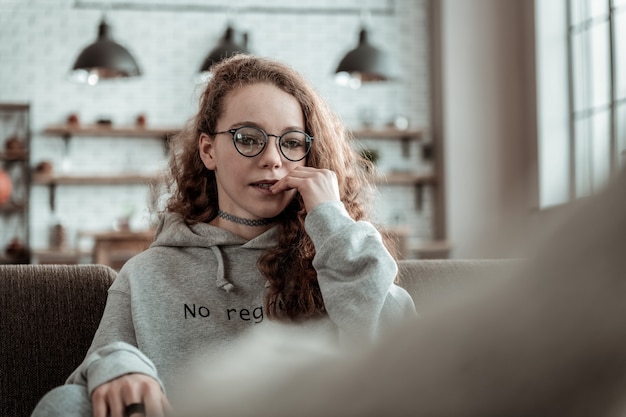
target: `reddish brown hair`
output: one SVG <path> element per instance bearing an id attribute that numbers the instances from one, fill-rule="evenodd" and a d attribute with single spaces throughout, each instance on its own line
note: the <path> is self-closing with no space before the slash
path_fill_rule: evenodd
<path id="1" fill-rule="evenodd" d="M 170 198 L 167 205 L 167 210 L 179 213 L 190 223 L 209 222 L 217 216 L 218 204 L 216 179 L 213 171 L 207 169 L 199 158 L 198 139 L 201 133 L 214 132 L 225 107 L 225 98 L 231 92 L 244 86 L 257 83 L 269 83 L 294 96 L 300 104 L 304 115 L 305 130 L 316 139 L 307 158 L 307 166 L 334 170 L 338 180 L 341 200 L 354 220 L 366 219 L 367 215 L 369 182 L 367 164 L 353 148 L 350 137 L 338 117 L 321 97 L 302 76 L 288 66 L 272 60 L 244 55 L 237 55 L 215 65 L 211 72 L 211 78 L 201 96 L 198 114 L 172 142 Z M 315 271 L 312 265 L 315 249 L 304 229 L 305 209 L 299 196 L 292 201 L 281 215 L 277 247 L 270 249 L 259 258 L 258 267 L 269 283 L 264 305 L 270 317 L 277 319 L 298 320 L 321 316 L 326 314 Z"/>

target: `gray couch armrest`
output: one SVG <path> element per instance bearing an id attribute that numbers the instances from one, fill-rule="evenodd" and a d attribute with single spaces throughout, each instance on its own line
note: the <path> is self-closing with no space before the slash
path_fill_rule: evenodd
<path id="1" fill-rule="evenodd" d="M 67 377 L 83 360 L 100 320 L 106 300 L 106 292 L 116 276 L 115 270 L 101 265 L 0 265 L 0 373 L 0 416 L 29 416 L 39 399 L 49 390 L 64 383 Z"/>

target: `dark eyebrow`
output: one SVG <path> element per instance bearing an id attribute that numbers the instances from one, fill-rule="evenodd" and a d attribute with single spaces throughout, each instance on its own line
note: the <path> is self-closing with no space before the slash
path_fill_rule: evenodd
<path id="1" fill-rule="evenodd" d="M 260 128 L 262 129 L 262 127 L 258 124 L 254 122 L 250 121 L 241 121 L 243 122 L 238 122 L 233 124 L 230 128 L 233 129 L 239 128 L 241 127 L 248 126 Z"/>
<path id="2" fill-rule="evenodd" d="M 289 126 L 282 131 L 284 132 L 293 131 L 295 130 L 305 132 L 305 128 L 297 126 Z"/>
<path id="3" fill-rule="evenodd" d="M 272 132 L 267 132 L 266 129 L 259 124 L 255 122 L 251 121 L 241 121 L 243 122 L 238 122 L 233 124 L 230 128 L 230 129 L 234 129 L 246 126 L 249 126 L 258 128 L 268 133 L 272 134 Z M 305 132 L 305 128 L 298 126 L 288 126 L 282 130 L 281 134 L 287 132 L 296 130 Z"/>

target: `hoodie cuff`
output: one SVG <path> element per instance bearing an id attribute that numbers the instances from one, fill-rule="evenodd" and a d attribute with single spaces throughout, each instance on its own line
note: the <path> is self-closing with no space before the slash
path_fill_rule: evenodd
<path id="1" fill-rule="evenodd" d="M 319 247 L 329 237 L 339 232 L 345 228 L 355 223 L 355 222 L 349 215 L 342 202 L 338 201 L 332 201 L 320 204 L 307 215 L 305 221 L 305 229 L 311 238 L 315 247 Z"/>
<path id="2" fill-rule="evenodd" d="M 110 381 L 127 374 L 136 373 L 144 374 L 157 380 L 163 389 L 163 385 L 157 376 L 156 368 L 148 358 L 135 347 L 124 343 L 115 343 L 99 350 L 93 353 L 94 356 L 87 367 L 86 374 L 87 389 L 90 397 L 95 389 L 99 386 Z"/>

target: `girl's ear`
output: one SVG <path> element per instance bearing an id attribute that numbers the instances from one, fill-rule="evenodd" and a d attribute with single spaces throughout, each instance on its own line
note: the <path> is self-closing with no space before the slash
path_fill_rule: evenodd
<path id="1" fill-rule="evenodd" d="M 216 165 L 215 160 L 215 156 L 214 141 L 209 136 L 202 132 L 198 140 L 199 152 L 200 156 L 206 168 L 210 170 L 214 170 Z"/>

